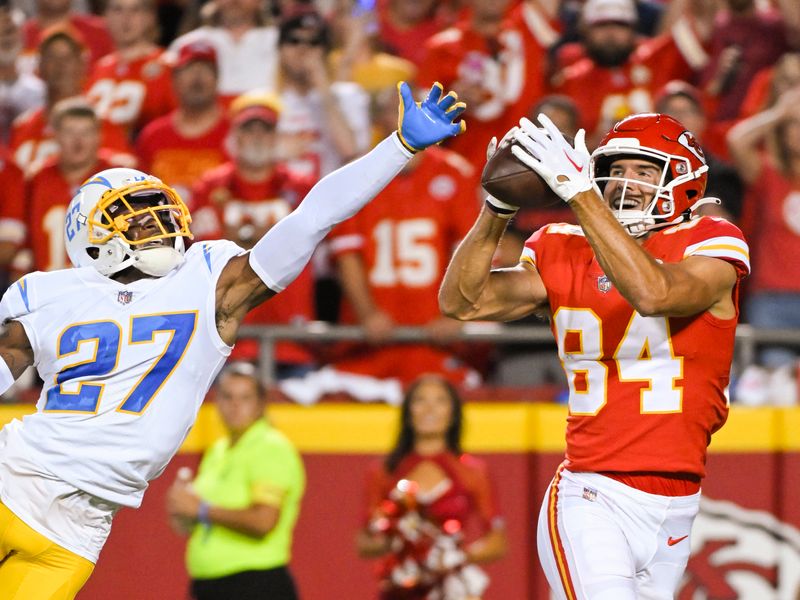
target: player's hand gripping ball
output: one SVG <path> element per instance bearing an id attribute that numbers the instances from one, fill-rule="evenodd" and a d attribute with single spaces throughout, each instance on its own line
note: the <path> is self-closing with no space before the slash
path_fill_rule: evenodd
<path id="1" fill-rule="evenodd" d="M 532 209 L 550 207 L 564 202 L 536 171 L 518 159 L 512 152 L 516 132 L 520 129 L 516 126 L 509 130 L 498 144 L 496 138 L 492 139 L 487 150 L 487 159 L 481 178 L 482 187 L 491 195 L 507 204 L 522 208 Z M 564 136 L 567 141 L 572 143 L 572 137 Z"/>

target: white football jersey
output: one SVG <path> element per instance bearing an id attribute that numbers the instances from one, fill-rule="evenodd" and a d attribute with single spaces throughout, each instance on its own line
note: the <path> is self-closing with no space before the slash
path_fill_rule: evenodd
<path id="1" fill-rule="evenodd" d="M 101 275 L 91 267 L 28 274 L 9 288 L 0 303 L 0 320 L 18 320 L 24 327 L 34 352 L 34 364 L 44 383 L 35 413 L 6 425 L 16 430 L 10 438 L 26 446 L 25 455 L 64 481 L 95 496 L 126 506 L 137 507 L 150 480 L 160 475 L 189 432 L 203 399 L 232 349 L 218 335 L 215 318 L 215 289 L 220 273 L 231 258 L 245 251 L 230 241 L 196 243 L 186 253 L 184 263 L 164 277 L 122 284 Z"/>

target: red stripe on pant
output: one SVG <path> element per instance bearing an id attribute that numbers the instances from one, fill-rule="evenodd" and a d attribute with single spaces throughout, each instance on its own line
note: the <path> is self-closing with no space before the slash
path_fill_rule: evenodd
<path id="1" fill-rule="evenodd" d="M 578 598 L 572 583 L 566 556 L 557 525 L 557 502 L 558 488 L 561 478 L 561 473 L 564 468 L 563 463 L 558 469 L 550 487 L 548 498 L 548 506 L 547 513 L 549 534 L 551 546 L 555 559 L 560 579 L 565 593 L 568 600 L 576 600 Z"/>

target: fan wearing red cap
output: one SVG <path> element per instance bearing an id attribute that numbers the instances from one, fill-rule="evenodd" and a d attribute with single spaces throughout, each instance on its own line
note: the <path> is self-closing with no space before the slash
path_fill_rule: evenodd
<path id="1" fill-rule="evenodd" d="M 230 109 L 230 130 L 224 143 L 231 160 L 204 174 L 192 189 L 192 198 L 194 205 L 192 231 L 197 239 L 229 239 L 247 250 L 274 225 L 293 210 L 314 182 L 291 171 L 279 159 L 279 139 L 276 128 L 282 105 L 276 95 L 269 93 L 249 93 L 234 99 Z M 314 318 L 312 272 L 306 267 L 291 286 L 266 306 L 255 307 L 248 315 L 244 323 L 264 325 L 286 324 L 310 321 Z M 292 342 L 277 342 L 275 356 L 278 375 L 310 368 L 314 358 L 307 348 Z M 257 360 L 259 353 L 258 339 L 241 338 L 231 356 L 243 360 Z"/>
<path id="2" fill-rule="evenodd" d="M 172 80 L 177 106 L 175 110 L 153 121 L 143 129 L 136 141 L 136 148 L 142 168 L 171 183 L 190 204 L 189 191 L 192 185 L 207 171 L 223 163 L 226 159 L 224 151 L 224 141 L 229 125 L 228 116 L 217 93 L 219 79 L 216 48 L 211 44 L 201 39 L 181 46 L 170 58 L 172 70 Z"/>

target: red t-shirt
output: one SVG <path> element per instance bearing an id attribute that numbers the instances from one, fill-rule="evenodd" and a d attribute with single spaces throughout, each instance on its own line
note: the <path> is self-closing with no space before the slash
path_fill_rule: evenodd
<path id="1" fill-rule="evenodd" d="M 681 473 L 704 477 L 706 450 L 711 435 L 725 423 L 728 411 L 727 391 L 738 316 L 724 321 L 706 312 L 690 317 L 643 317 L 636 312 L 605 276 L 579 226 L 552 224 L 536 232 L 526 243 L 522 259 L 535 265 L 547 287 L 553 334 L 556 339 L 570 389 L 570 411 L 567 421 L 567 467 L 572 471 Z M 741 279 L 749 272 L 748 247 L 738 227 L 722 219 L 705 217 L 655 232 L 643 243 L 644 250 L 663 263 L 677 263 L 689 256 L 710 256 L 732 263 Z M 732 295 L 738 302 L 738 283 Z"/>
<path id="2" fill-rule="evenodd" d="M 277 167 L 269 179 L 256 183 L 246 181 L 239 176 L 233 163 L 228 162 L 206 173 L 192 190 L 194 222 L 202 221 L 205 231 L 198 238 L 214 239 L 219 238 L 231 239 L 249 248 L 276 223 L 290 213 L 299 203 L 310 187 L 308 180 L 299 178 L 283 167 Z M 290 324 L 311 321 L 314 317 L 313 294 L 313 280 L 309 265 L 283 292 L 250 311 L 245 319 L 244 324 Z M 276 358 L 278 362 L 291 363 L 308 363 L 312 361 L 312 354 L 301 345 L 290 342 L 279 342 L 276 346 Z M 257 345 L 241 339 L 237 344 L 236 350 L 240 358 L 257 358 Z M 253 228 L 252 242 L 242 244 L 238 234 L 243 227 Z M 209 220 L 209 211 L 214 214 Z M 209 221 L 216 225 L 209 226 Z"/>
<path id="3" fill-rule="evenodd" d="M 48 121 L 49 116 L 45 108 L 39 108 L 20 115 L 13 123 L 9 147 L 15 163 L 26 173 L 36 172 L 51 158 L 57 156 L 59 150 L 58 145 L 54 137 L 54 132 Z M 110 153 L 120 155 L 120 160 L 113 162 L 129 166 L 135 160 L 132 153 L 123 129 L 105 120 L 101 120 L 101 147 Z"/>
<path id="4" fill-rule="evenodd" d="M 139 158 L 141 169 L 158 177 L 167 184 L 175 188 L 192 209 L 192 201 L 189 193 L 193 185 L 208 171 L 220 165 L 227 160 L 224 149 L 224 141 L 229 129 L 228 118 L 220 118 L 218 122 L 202 135 L 192 138 L 184 137 L 175 126 L 175 111 L 153 121 L 143 129 L 136 141 L 136 152 Z"/>
<path id="5" fill-rule="evenodd" d="M 800 261 L 796 260 L 800 253 L 800 182 L 789 180 L 775 168 L 766 163 L 762 169 L 758 181 L 748 188 L 745 213 L 750 218 L 744 218 L 752 237 L 751 241 L 753 257 L 753 274 L 748 283 L 748 292 L 778 291 L 800 293 Z M 779 258 L 786 257 L 785 261 Z"/>
<path id="6" fill-rule="evenodd" d="M 86 96 L 95 107 L 99 116 L 125 129 L 128 134 L 137 131 L 156 118 L 168 113 L 176 107 L 169 70 L 161 61 L 162 49 L 156 48 L 147 54 L 129 63 L 125 63 L 118 53 L 109 54 L 100 60 L 94 67 L 86 84 Z"/>
<path id="7" fill-rule="evenodd" d="M 66 181 L 59 168 L 55 159 L 49 160 L 42 169 L 31 178 L 28 184 L 28 195 L 27 244 L 33 252 L 33 270 L 47 271 L 69 267 L 71 264 L 67 255 L 64 236 L 66 209 L 83 181 L 92 174 L 113 166 L 106 160 L 102 158 L 89 169 L 77 184 L 72 185 Z"/>
<path id="8" fill-rule="evenodd" d="M 628 115 L 641 112 L 652 112 L 654 108 L 654 95 L 671 79 L 688 80 L 692 74 L 692 69 L 671 34 L 664 35 L 642 42 L 623 66 L 615 68 L 599 66 L 589 58 L 584 58 L 564 69 L 554 82 L 554 91 L 571 97 L 578 107 L 582 127 L 590 134 L 602 135 L 615 123 Z"/>
<path id="9" fill-rule="evenodd" d="M 428 57 L 418 73 L 417 82 L 420 88 L 427 89 L 436 81 L 441 82 L 446 90 L 454 89 L 454 84 L 468 82 L 480 87 L 482 96 L 479 102 L 472 102 L 465 116 L 467 124 L 467 132 L 450 140 L 447 147 L 465 156 L 476 170 L 481 170 L 485 161 L 487 143 L 494 136 L 500 138 L 526 114 L 543 92 L 545 83 L 540 59 L 531 60 L 529 56 L 537 56 L 537 48 L 531 49 L 521 28 L 508 20 L 496 40 L 490 40 L 473 31 L 469 23 L 462 23 L 435 36 L 428 42 Z"/>
<path id="10" fill-rule="evenodd" d="M 389 13 L 389 2 L 382 1 L 377 4 L 378 37 L 385 51 L 410 61 L 419 67 L 423 66 L 426 56 L 426 41 L 445 27 L 446 23 L 437 11 L 429 18 L 411 27 L 405 28 L 398 27 L 391 19 Z"/>

